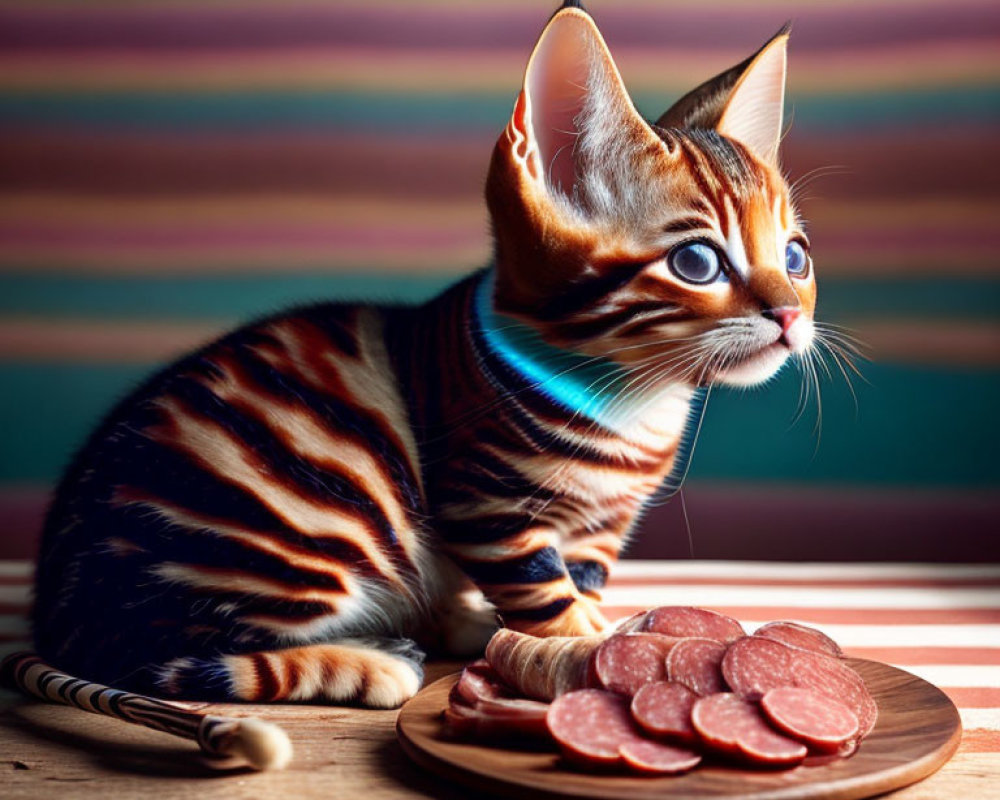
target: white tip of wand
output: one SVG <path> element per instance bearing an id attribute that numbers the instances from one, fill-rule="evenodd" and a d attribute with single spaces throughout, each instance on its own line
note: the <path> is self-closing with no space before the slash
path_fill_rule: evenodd
<path id="1" fill-rule="evenodd" d="M 258 770 L 272 770 L 285 768 L 291 760 L 293 753 L 291 741 L 283 729 L 275 725 L 252 717 L 240 720 L 228 749 L 231 755 L 241 757 L 247 761 L 249 765 Z"/>

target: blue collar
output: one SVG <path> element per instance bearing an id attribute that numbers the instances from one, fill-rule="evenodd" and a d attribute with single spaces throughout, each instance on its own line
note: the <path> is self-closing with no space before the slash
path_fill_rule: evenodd
<path id="1" fill-rule="evenodd" d="M 494 270 L 490 269 L 480 279 L 475 291 L 475 322 L 490 352 L 508 368 L 528 383 L 530 388 L 541 393 L 570 411 L 612 428 L 616 413 L 608 410 L 629 373 L 621 365 L 607 359 L 590 357 L 550 345 L 531 327 L 510 316 L 495 312 L 493 303 L 495 280 Z"/>

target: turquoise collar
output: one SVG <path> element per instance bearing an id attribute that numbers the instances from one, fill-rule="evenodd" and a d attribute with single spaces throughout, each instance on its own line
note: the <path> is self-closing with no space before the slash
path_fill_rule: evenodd
<path id="1" fill-rule="evenodd" d="M 626 409 L 611 409 L 619 388 L 629 374 L 622 366 L 607 359 L 591 357 L 554 347 L 543 340 L 534 329 L 512 317 L 495 312 L 493 302 L 495 279 L 494 270 L 490 269 L 480 279 L 475 291 L 475 321 L 489 351 L 507 367 L 527 382 L 530 387 L 573 412 L 612 428 L 615 414 Z"/>

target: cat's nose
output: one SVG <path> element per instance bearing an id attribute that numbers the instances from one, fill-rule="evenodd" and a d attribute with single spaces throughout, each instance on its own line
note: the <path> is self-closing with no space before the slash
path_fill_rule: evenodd
<path id="1" fill-rule="evenodd" d="M 796 306 L 785 306 L 781 307 L 766 309 L 761 313 L 765 318 L 777 322 L 781 328 L 782 332 L 782 339 L 784 340 L 792 324 L 797 320 L 801 313 L 801 308 Z"/>

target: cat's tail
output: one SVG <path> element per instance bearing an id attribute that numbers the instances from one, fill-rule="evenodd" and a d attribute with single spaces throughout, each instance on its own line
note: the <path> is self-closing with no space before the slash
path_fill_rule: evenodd
<path id="1" fill-rule="evenodd" d="M 259 770 L 284 768 L 292 758 L 292 745 L 286 733 L 280 727 L 255 718 L 233 718 L 210 715 L 187 709 L 180 705 L 82 680 L 63 673 L 46 664 L 34 652 L 17 652 L 6 657 L 0 665 L 0 680 L 6 686 L 48 701 L 76 707 L 85 711 L 103 715 L 195 741 L 204 753 L 212 757 L 208 762 L 214 766 L 248 766 Z"/>

